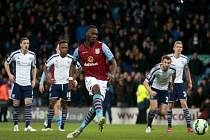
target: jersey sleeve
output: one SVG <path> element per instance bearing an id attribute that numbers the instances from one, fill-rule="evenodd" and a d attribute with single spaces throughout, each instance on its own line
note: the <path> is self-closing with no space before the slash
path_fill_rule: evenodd
<path id="1" fill-rule="evenodd" d="M 44 72 L 43 72 L 40 80 L 39 85 L 43 84 L 45 80 L 46 76 Z"/>
<path id="2" fill-rule="evenodd" d="M 153 67 L 146 77 L 146 79 L 148 82 L 152 82 L 155 77 L 156 73 L 158 69 L 157 67 Z"/>
<path id="3" fill-rule="evenodd" d="M 54 57 L 55 59 L 54 55 L 50 57 L 45 64 L 48 68 L 52 65 L 54 64 Z"/>
<path id="4" fill-rule="evenodd" d="M 79 58 L 78 48 L 76 48 L 73 54 L 73 63 L 77 65 Z"/>
<path id="5" fill-rule="evenodd" d="M 13 54 L 12 52 L 8 58 L 7 57 L 6 63 L 9 64 L 13 61 L 15 60 L 16 54 L 15 56 L 16 53 L 14 51 Z"/>
<path id="6" fill-rule="evenodd" d="M 34 58 L 32 62 L 32 66 L 35 67 L 36 67 L 36 55 L 34 55 Z"/>
<path id="7" fill-rule="evenodd" d="M 77 70 L 81 68 L 81 66 L 79 62 L 77 60 L 76 67 Z"/>
<path id="8" fill-rule="evenodd" d="M 102 49 L 107 59 L 107 60 L 111 61 L 110 60 L 114 58 L 114 56 L 108 46 L 104 43 L 102 43 Z"/>

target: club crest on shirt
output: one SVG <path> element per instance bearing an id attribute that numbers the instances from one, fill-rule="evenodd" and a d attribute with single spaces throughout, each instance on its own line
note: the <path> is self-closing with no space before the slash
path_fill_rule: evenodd
<path id="1" fill-rule="evenodd" d="M 87 60 L 90 64 L 91 63 L 94 61 L 94 58 L 91 56 L 88 56 Z"/>
<path id="2" fill-rule="evenodd" d="M 99 54 L 100 53 L 100 49 L 98 48 L 95 49 L 95 54 Z"/>

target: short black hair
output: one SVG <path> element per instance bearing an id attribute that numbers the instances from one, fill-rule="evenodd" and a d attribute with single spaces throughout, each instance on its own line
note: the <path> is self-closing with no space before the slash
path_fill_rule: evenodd
<path id="1" fill-rule="evenodd" d="M 65 40 L 60 40 L 58 43 L 59 45 L 64 43 L 68 43 L 67 44 L 69 43 Z"/>
<path id="2" fill-rule="evenodd" d="M 88 25 L 87 29 L 86 27 L 86 33 L 89 29 L 93 29 L 91 28 L 96 29 L 98 28 L 94 25 Z"/>
<path id="3" fill-rule="evenodd" d="M 171 57 L 167 55 L 163 55 L 161 59 L 162 62 L 164 59 L 169 60 L 171 61 Z"/>
<path id="4" fill-rule="evenodd" d="M 20 39 L 20 43 L 23 43 L 21 42 L 25 40 L 29 40 L 29 38 L 28 37 L 23 37 Z"/>

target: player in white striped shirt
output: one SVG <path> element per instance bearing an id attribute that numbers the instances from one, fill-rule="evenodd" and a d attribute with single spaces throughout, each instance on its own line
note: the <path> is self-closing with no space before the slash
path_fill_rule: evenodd
<path id="1" fill-rule="evenodd" d="M 187 94 L 185 90 L 183 78 L 185 73 L 185 77 L 187 82 L 187 92 L 191 90 L 192 88 L 192 82 L 189 69 L 188 67 L 188 63 L 189 61 L 187 57 L 181 54 L 183 49 L 183 43 L 180 41 L 176 41 L 173 48 L 174 52 L 173 54 L 169 54 L 168 56 L 171 57 L 172 61 L 172 65 L 173 63 L 176 67 L 176 78 L 174 82 L 173 94 L 169 94 L 169 103 L 168 120 L 168 127 L 167 132 L 172 132 L 172 118 L 173 114 L 172 112 L 173 104 L 174 102 L 179 101 L 183 110 L 184 117 L 186 121 L 187 127 L 187 132 L 191 133 L 192 131 L 191 124 L 191 120 L 188 108 L 187 101 Z"/>
<path id="2" fill-rule="evenodd" d="M 35 85 L 36 79 L 36 58 L 35 53 L 28 50 L 29 48 L 29 39 L 26 37 L 24 37 L 20 39 L 20 45 L 21 49 L 13 52 L 11 54 L 6 60 L 4 65 L 7 73 L 11 82 L 14 82 L 14 86 L 12 92 L 11 97 L 13 100 L 13 117 L 14 127 L 13 131 L 17 132 L 18 130 L 19 132 L 18 122 L 19 112 L 20 100 L 24 99 L 25 105 L 25 111 L 24 115 L 25 121 L 25 127 L 24 131 L 36 131 L 36 129 L 33 129 L 30 125 L 32 114 L 32 109 L 33 89 Z M 13 60 L 15 63 L 15 74 L 13 75 L 10 70 L 9 63 L 10 65 Z M 31 69 L 32 71 L 32 79 L 31 76 Z"/>
<path id="3" fill-rule="evenodd" d="M 152 129 L 152 123 L 153 119 L 156 114 L 163 115 L 163 116 L 167 114 L 168 104 L 168 93 L 169 87 L 172 87 L 174 79 L 175 79 L 175 66 L 171 64 L 171 59 L 169 56 L 165 55 L 164 55 L 161 60 L 161 63 L 157 64 L 156 66 L 152 68 L 150 72 L 146 77 L 145 82 L 144 80 L 144 85 L 149 92 L 150 96 L 150 110 L 148 116 L 147 122 L 147 126 L 146 133 L 151 133 Z M 160 105 L 160 112 L 158 112 L 158 105 Z"/>
<path id="4" fill-rule="evenodd" d="M 51 126 L 52 119 L 54 115 L 54 106 L 57 100 L 60 99 L 61 99 L 62 114 L 62 119 L 60 129 L 60 131 L 65 131 L 64 129 L 64 125 L 66 120 L 67 114 L 67 101 L 70 101 L 71 99 L 71 94 L 70 90 L 68 86 L 69 80 L 69 74 L 70 64 L 71 64 L 73 60 L 73 56 L 67 54 L 68 49 L 68 45 L 67 41 L 63 40 L 59 41 L 59 46 L 60 54 L 55 54 L 50 57 L 47 61 L 44 67 L 44 71 L 46 75 L 46 80 L 47 78 L 48 83 L 52 85 L 51 90 L 51 92 L 49 96 L 50 102 L 49 100 L 48 115 L 48 123 L 47 128 L 41 130 L 44 131 L 52 131 Z M 49 70 L 49 66 L 50 68 L 53 64 L 54 66 L 54 76 L 53 78 L 51 77 L 52 75 Z M 81 67 L 79 63 L 77 63 L 77 67 L 78 69 Z"/>

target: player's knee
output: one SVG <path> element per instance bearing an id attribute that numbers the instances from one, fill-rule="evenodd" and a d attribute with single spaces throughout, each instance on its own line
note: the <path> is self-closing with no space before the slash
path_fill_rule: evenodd
<path id="1" fill-rule="evenodd" d="M 25 99 L 25 105 L 27 106 L 32 105 L 32 99 Z"/>
<path id="2" fill-rule="evenodd" d="M 100 92 L 100 88 L 98 84 L 97 84 L 93 86 L 92 89 L 93 94 L 99 94 Z"/>
<path id="3" fill-rule="evenodd" d="M 165 116 L 167 113 L 167 111 L 165 110 L 161 110 L 160 113 L 161 116 Z"/>
<path id="4" fill-rule="evenodd" d="M 56 100 L 55 99 L 51 99 L 49 102 L 49 106 L 53 108 L 54 108 L 54 106 L 56 102 Z"/>
<path id="5" fill-rule="evenodd" d="M 20 105 L 20 101 L 14 100 L 13 102 L 13 106 L 19 106 Z"/>

